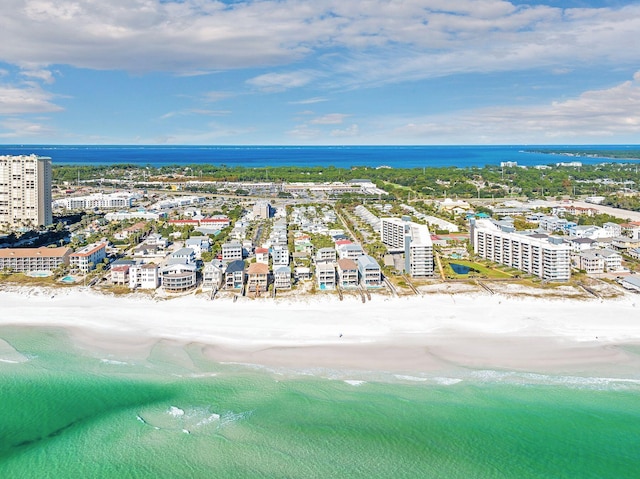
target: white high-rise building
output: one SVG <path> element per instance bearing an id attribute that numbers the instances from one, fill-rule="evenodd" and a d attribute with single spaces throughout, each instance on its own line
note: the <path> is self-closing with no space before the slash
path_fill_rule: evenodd
<path id="1" fill-rule="evenodd" d="M 570 277 L 570 246 L 560 238 L 551 237 L 543 234 L 524 234 L 516 231 L 511 227 L 501 227 L 489 220 L 483 219 L 471 221 L 471 240 L 475 254 L 483 258 L 521 270 L 549 281 L 568 281 Z"/>
<path id="2" fill-rule="evenodd" d="M 405 266 L 405 271 L 415 278 L 433 276 L 434 272 L 433 249 L 433 245 L 428 227 L 405 219 L 393 218 L 382 218 L 380 227 L 381 235 L 381 240 L 387 247 L 390 252 L 404 252 Z"/>
<path id="3" fill-rule="evenodd" d="M 21 155 L 17 156 L 5 155 L 0 155 L 0 229 L 10 230 L 21 227 L 34 227 L 52 224 L 51 188 L 52 176 L 51 158 L 32 155 Z"/>

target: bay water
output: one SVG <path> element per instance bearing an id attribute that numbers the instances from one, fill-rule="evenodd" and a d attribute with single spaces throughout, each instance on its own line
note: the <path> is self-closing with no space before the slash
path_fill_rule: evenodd
<path id="1" fill-rule="evenodd" d="M 260 168 L 285 166 L 302 167 L 323 167 L 350 168 L 356 166 L 404 168 L 455 167 L 483 167 L 487 165 L 498 165 L 502 162 L 514 162 L 523 166 L 546 165 L 560 162 L 579 161 L 586 164 L 596 164 L 604 162 L 629 162 L 634 160 L 624 159 L 604 159 L 596 157 L 571 158 L 540 152 L 544 150 L 557 151 L 626 152 L 639 150 L 637 145 L 530 146 L 524 145 L 434 146 L 218 146 L 101 145 L 0 145 L 0 155 L 10 155 L 33 154 L 51 157 L 54 165 L 100 165 L 131 164 L 140 167 L 150 166 L 157 167 L 176 165 L 196 165 L 200 164 L 223 165 L 231 167 Z"/>

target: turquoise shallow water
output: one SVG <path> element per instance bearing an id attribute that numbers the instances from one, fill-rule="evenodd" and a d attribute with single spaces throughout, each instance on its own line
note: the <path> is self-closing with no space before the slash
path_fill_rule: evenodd
<path id="1" fill-rule="evenodd" d="M 636 478 L 640 467 L 640 387 L 636 381 L 531 375 L 479 370 L 460 378 L 437 378 L 363 374 L 365 382 L 345 381 L 340 372 L 307 374 L 213 363 L 201 355 L 199 345 L 180 347 L 161 341 L 146 358 L 134 360 L 92 354 L 73 346 L 62 331 L 3 328 L 0 336 L 28 360 L 20 363 L 0 361 L 0 478 L 93 477 L 115 478 L 196 477 L 244 478 L 263 477 L 311 478 L 315 477 L 498 478 Z"/>

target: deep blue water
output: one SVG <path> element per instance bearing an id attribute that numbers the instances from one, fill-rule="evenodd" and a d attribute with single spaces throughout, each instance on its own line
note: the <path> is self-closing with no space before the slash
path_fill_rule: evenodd
<path id="1" fill-rule="evenodd" d="M 638 145 L 542 146 L 524 146 L 520 145 L 502 146 L 156 146 L 10 145 L 0 146 L 0 155 L 34 154 L 51 157 L 55 165 L 90 165 L 131 164 L 156 167 L 172 165 L 207 164 L 250 167 L 301 166 L 314 166 L 348 168 L 355 166 L 365 166 L 376 167 L 384 165 L 396 168 L 413 168 L 454 166 L 463 167 L 497 165 L 503 161 L 512 161 L 529 166 L 573 160 L 569 157 L 524 151 L 545 148 L 556 150 L 563 149 L 570 151 L 585 149 L 602 151 L 640 149 Z M 588 164 L 603 163 L 601 158 L 579 158 L 575 160 Z M 625 162 L 629 160 L 609 160 Z"/>

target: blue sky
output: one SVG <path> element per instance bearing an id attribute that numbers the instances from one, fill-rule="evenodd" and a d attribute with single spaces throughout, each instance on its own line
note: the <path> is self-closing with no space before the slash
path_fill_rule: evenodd
<path id="1" fill-rule="evenodd" d="M 152 0 L 4 0 L 0 26 L 0 143 L 9 144 L 586 144 L 640 143 L 640 1 L 573 0 L 528 2 L 493 0 L 264 0 L 260 1 Z"/>

